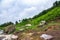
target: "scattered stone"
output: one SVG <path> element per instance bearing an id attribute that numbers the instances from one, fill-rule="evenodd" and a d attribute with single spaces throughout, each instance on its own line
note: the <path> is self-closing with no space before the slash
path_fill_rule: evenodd
<path id="1" fill-rule="evenodd" d="M 27 36 L 32 36 L 34 34 L 32 33 L 28 33 Z"/>
<path id="2" fill-rule="evenodd" d="M 41 21 L 38 27 L 43 27 L 46 23 L 46 21 Z"/>
<path id="3" fill-rule="evenodd" d="M 4 30 L 0 30 L 0 34 L 3 34 L 4 32 Z"/>
<path id="4" fill-rule="evenodd" d="M 21 32 L 25 31 L 24 30 L 24 28 L 20 29 Z"/>
<path id="5" fill-rule="evenodd" d="M 10 34 L 11 35 L 0 35 L 0 39 L 3 40 L 17 40 L 18 38 L 18 36 Z"/>
<path id="6" fill-rule="evenodd" d="M 37 32 L 37 34 L 40 34 L 42 32 Z"/>
<path id="7" fill-rule="evenodd" d="M 11 38 L 15 40 L 19 39 L 17 38 L 19 37 L 15 35 L 11 35 Z"/>
<path id="8" fill-rule="evenodd" d="M 24 26 L 33 26 L 31 24 L 27 24 Z"/>
<path id="9" fill-rule="evenodd" d="M 24 35 L 27 33 L 22 33 Z"/>
<path id="10" fill-rule="evenodd" d="M 49 40 L 53 38 L 53 36 L 45 34 L 41 34 L 43 35 L 39 36 L 45 40 Z"/>

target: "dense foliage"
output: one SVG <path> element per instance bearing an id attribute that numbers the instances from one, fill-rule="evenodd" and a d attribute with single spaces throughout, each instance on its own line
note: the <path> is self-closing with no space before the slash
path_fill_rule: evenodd
<path id="1" fill-rule="evenodd" d="M 32 21 L 32 24 L 38 24 L 40 21 L 45 20 L 45 21 L 54 20 L 55 18 L 60 16 L 60 7 L 55 7 L 54 9 L 49 11 L 49 12 L 42 16 L 37 18 Z"/>
<path id="2" fill-rule="evenodd" d="M 14 23 L 10 22 L 6 22 L 8 23 L 1 24 L 0 27 L 5 27 L 9 25 L 12 25 Z"/>
<path id="3" fill-rule="evenodd" d="M 60 16 L 60 1 L 56 1 L 53 5 L 53 7 L 52 7 L 47 10 L 45 10 L 38 15 L 35 16 L 32 22 L 32 24 L 36 25 L 37 23 L 38 25 L 41 20 L 46 20 L 47 21 L 56 19 L 56 17 Z"/>
<path id="4" fill-rule="evenodd" d="M 60 1 L 57 1 L 52 5 L 56 6 L 60 6 Z"/>

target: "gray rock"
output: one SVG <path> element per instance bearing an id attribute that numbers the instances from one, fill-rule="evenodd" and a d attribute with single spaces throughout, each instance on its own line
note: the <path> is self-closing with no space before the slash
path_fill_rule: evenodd
<path id="1" fill-rule="evenodd" d="M 39 36 L 45 40 L 49 40 L 53 38 L 53 36 L 46 34 L 41 34 L 43 35 Z"/>
<path id="2" fill-rule="evenodd" d="M 9 34 L 10 33 L 14 31 L 15 31 L 15 26 L 14 25 L 10 25 L 6 27 L 5 26 L 4 32 Z"/>
<path id="3" fill-rule="evenodd" d="M 0 34 L 3 34 L 4 32 L 4 30 L 0 30 Z"/>

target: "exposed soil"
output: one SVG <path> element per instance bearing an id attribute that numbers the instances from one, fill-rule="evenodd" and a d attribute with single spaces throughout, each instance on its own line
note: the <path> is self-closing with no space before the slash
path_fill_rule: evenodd
<path id="1" fill-rule="evenodd" d="M 52 35 L 54 38 L 51 40 L 60 40 L 60 30 L 50 30 L 52 31 L 40 32 L 36 32 L 24 33 L 18 33 L 17 35 L 19 36 L 18 40 L 44 40 L 40 38 L 41 35 L 45 33 L 46 34 Z"/>
<path id="2" fill-rule="evenodd" d="M 52 30 L 55 29 L 59 29 L 60 27 L 59 25 L 54 25 L 52 26 L 51 26 L 50 30 L 44 31 L 45 32 L 41 31 L 43 32 L 39 31 L 29 30 L 25 32 L 19 32 L 19 31 L 14 33 L 16 36 L 17 34 L 19 38 L 17 39 L 20 40 L 44 40 L 40 38 L 41 35 L 45 33 L 46 34 L 52 35 L 54 38 L 51 40 L 60 40 L 60 30 Z"/>
<path id="3" fill-rule="evenodd" d="M 50 25 L 46 31 L 40 31 L 32 30 L 28 30 L 24 32 L 20 32 L 20 31 L 13 33 L 16 35 L 18 35 L 18 40 L 45 40 L 39 37 L 43 34 L 46 34 L 54 36 L 53 37 L 53 39 L 51 40 L 60 40 L 60 25 L 51 25 L 51 27 Z M 56 20 L 56 22 L 60 22 L 60 20 Z"/>
<path id="4" fill-rule="evenodd" d="M 53 40 L 60 40 L 60 30 L 54 30 L 50 31 L 47 31 L 46 34 L 52 35 L 54 37 Z"/>

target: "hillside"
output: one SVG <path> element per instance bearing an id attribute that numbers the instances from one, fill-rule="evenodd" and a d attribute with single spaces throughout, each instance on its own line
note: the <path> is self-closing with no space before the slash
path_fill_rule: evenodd
<path id="1" fill-rule="evenodd" d="M 33 20 L 32 22 L 33 24 L 37 24 L 39 22 L 43 20 L 47 21 L 57 19 L 55 18 L 60 16 L 60 7 L 55 7 L 55 8 L 51 10 L 44 15 Z"/>
<path id="2" fill-rule="evenodd" d="M 60 17 L 60 4 L 59 6 L 60 2 L 60 1 L 56 1 L 53 5 L 54 6 L 50 8 L 46 10 L 45 10 L 32 18 L 21 20 L 23 21 L 17 24 L 16 25 L 18 31 L 20 28 L 24 29 L 22 28 L 27 29 L 25 28 L 32 29 L 36 29 L 39 24 L 42 20 L 46 21 L 48 23 L 50 21 L 52 21 L 59 17 Z M 27 24 L 31 24 L 31 26 L 29 27 L 24 26 Z M 58 2 L 59 2 L 59 3 L 58 4 Z"/>
<path id="3" fill-rule="evenodd" d="M 37 15 L 36 14 L 33 18 L 25 19 L 21 20 L 23 21 L 18 20 L 20 21 L 18 24 L 17 20 L 15 26 L 16 26 L 16 31 L 19 31 L 20 29 L 25 30 L 31 30 L 29 29 L 34 30 L 42 30 L 43 28 L 46 29 L 48 27 L 44 27 L 48 25 L 48 24 L 52 24 L 51 21 L 54 21 L 58 18 L 60 18 L 60 1 L 56 1 L 56 2 L 52 4 L 54 5 L 50 8 L 46 10 L 44 10 L 40 13 Z M 5 29 L 3 28 L 9 25 L 12 24 L 14 25 L 12 22 L 7 22 L 9 23 L 5 23 L 1 25 L 0 26 L 1 29 Z M 45 26 L 41 28 L 37 27 L 41 25 L 39 25 L 41 22 L 42 21 L 46 21 L 47 25 L 43 25 Z M 31 26 L 26 26 L 26 25 L 30 25 Z M 58 24 L 58 23 L 57 22 L 57 24 Z"/>
<path id="4" fill-rule="evenodd" d="M 45 40 L 39 37 L 43 34 L 53 35 L 51 36 L 55 37 L 51 40 L 60 40 L 60 6 L 55 6 L 55 7 L 48 11 L 44 14 L 40 16 L 36 17 L 38 18 L 33 18 L 29 21 L 28 21 L 27 25 L 28 24 L 32 24 L 32 26 L 24 26 L 27 24 L 22 24 L 24 25 L 22 26 L 18 24 L 16 25 L 17 27 L 17 29 L 24 28 L 24 31 L 22 32 L 15 32 L 17 33 L 15 34 L 19 36 L 18 40 Z M 42 26 L 44 27 L 38 27 L 39 23 L 43 20 L 44 20 L 48 23 L 45 25 Z M 25 28 L 28 27 L 27 29 Z M 19 26 L 20 26 L 20 27 L 19 28 Z M 26 30 L 26 31 L 25 32 L 25 30 Z"/>
<path id="5" fill-rule="evenodd" d="M 11 23 L 13 22 L 8 22 L 1 25 L 0 24 L 0 29 L 4 31 L 3 35 L 4 34 L 13 34 L 17 36 L 18 36 L 17 40 L 43 40 L 40 36 L 43 34 L 53 35 L 51 36 L 55 37 L 51 40 L 60 40 L 60 1 L 56 1 L 56 2 L 52 4 L 54 5 L 50 8 L 46 10 L 44 10 L 40 13 L 37 15 L 36 14 L 33 18 L 25 19 L 21 20 L 23 21 L 18 20 L 20 21 L 19 24 L 16 20 L 16 24 Z M 12 40 L 13 40 L 13 39 L 12 38 Z"/>

